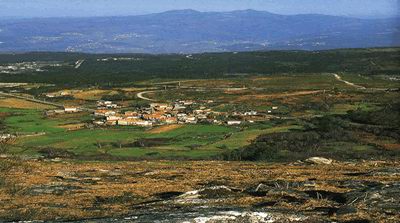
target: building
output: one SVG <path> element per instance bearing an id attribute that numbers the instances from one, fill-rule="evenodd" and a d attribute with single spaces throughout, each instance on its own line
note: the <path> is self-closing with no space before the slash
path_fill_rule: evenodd
<path id="1" fill-rule="evenodd" d="M 154 124 L 152 122 L 146 121 L 141 120 L 141 121 L 136 122 L 136 124 L 137 126 L 148 127 L 152 126 Z"/>
<path id="2" fill-rule="evenodd" d="M 103 121 L 94 121 L 93 124 L 98 125 L 103 125 L 106 123 Z"/>
<path id="3" fill-rule="evenodd" d="M 174 124 L 178 123 L 178 119 L 175 117 L 168 117 L 170 118 L 166 118 L 165 121 L 166 124 Z"/>
<path id="4" fill-rule="evenodd" d="M 75 107 L 64 107 L 65 114 L 66 113 L 74 113 L 79 112 L 79 108 Z"/>
<path id="5" fill-rule="evenodd" d="M 150 106 L 151 109 L 155 111 L 161 111 L 172 110 L 173 108 L 172 106 L 168 104 L 158 103 L 151 103 Z"/>
<path id="6" fill-rule="evenodd" d="M 106 119 L 108 121 L 117 121 L 123 119 L 121 116 L 111 115 L 113 116 L 107 116 Z"/>
<path id="7" fill-rule="evenodd" d="M 247 116 L 256 116 L 258 113 L 255 111 L 248 111 L 250 112 L 245 112 L 244 115 Z"/>
<path id="8" fill-rule="evenodd" d="M 137 112 L 131 111 L 126 111 L 124 114 L 125 117 L 130 117 L 134 118 L 139 117 L 139 114 Z"/>
<path id="9" fill-rule="evenodd" d="M 230 125 L 239 125 L 243 122 L 239 121 L 227 121 L 227 124 Z"/>
<path id="10" fill-rule="evenodd" d="M 124 119 L 119 119 L 117 122 L 118 125 L 125 126 L 129 126 L 136 125 L 137 122 L 140 122 L 140 120 L 136 118 L 122 118 Z"/>
<path id="11" fill-rule="evenodd" d="M 102 116 L 104 117 L 116 115 L 116 112 L 114 111 L 102 109 L 99 109 L 95 111 L 94 114 L 96 116 Z"/>
<path id="12" fill-rule="evenodd" d="M 197 118 L 193 116 L 187 116 L 189 117 L 185 117 L 184 121 L 186 122 L 184 123 L 191 124 L 197 124 Z"/>

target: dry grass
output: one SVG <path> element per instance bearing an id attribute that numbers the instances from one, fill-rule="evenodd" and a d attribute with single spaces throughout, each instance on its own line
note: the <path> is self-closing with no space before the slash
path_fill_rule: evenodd
<path id="1" fill-rule="evenodd" d="M 399 163 L 377 162 L 367 162 L 352 164 L 339 163 L 324 166 L 273 164 L 265 164 L 242 162 L 217 162 L 210 161 L 188 162 L 169 162 L 165 161 L 153 162 L 77 162 L 24 161 L 19 167 L 7 172 L 6 178 L 22 189 L 13 194 L 8 193 L 4 187 L 0 188 L 0 219 L 4 218 L 11 213 L 31 215 L 30 219 L 54 220 L 56 216 L 65 219 L 74 219 L 110 216 L 116 213 L 125 214 L 133 207 L 139 203 L 154 199 L 157 193 L 176 191 L 183 192 L 199 189 L 210 183 L 224 185 L 241 190 L 253 185 L 270 180 L 276 181 L 281 180 L 288 182 L 305 182 L 312 178 L 317 178 L 315 189 L 336 192 L 346 192 L 350 189 L 334 186 L 331 181 L 350 180 L 361 180 L 385 182 L 395 182 L 400 180 L 400 176 L 381 175 L 368 177 L 360 175 L 351 176 L 346 174 L 376 170 L 380 168 L 399 166 Z M 73 186 L 77 188 L 61 194 L 47 193 L 36 195 L 29 193 L 30 188 L 43 185 Z M 219 205 L 228 205 L 251 206 L 263 200 L 259 197 L 245 196 L 238 199 L 227 199 Z M 279 203 L 281 207 L 302 211 L 323 205 L 325 200 L 311 200 L 301 205 L 291 206 L 291 204 Z M 137 198 L 113 203 L 95 204 L 99 198 L 112 200 L 130 193 Z M 49 206 L 56 206 L 59 208 L 49 208 Z M 379 215 L 371 217 L 379 219 Z M 32 210 L 28 214 L 27 210 Z"/>
<path id="2" fill-rule="evenodd" d="M 105 95 L 112 95 L 117 94 L 117 91 L 109 90 L 87 90 L 89 91 L 85 91 L 74 93 L 73 95 L 76 99 L 87 100 L 99 100 Z"/>
<path id="3" fill-rule="evenodd" d="M 54 106 L 41 104 L 39 103 L 32 102 L 21 99 L 13 98 L 6 98 L 0 100 L 0 107 L 12 108 L 25 109 L 50 109 L 54 108 Z"/>
<path id="4" fill-rule="evenodd" d="M 152 129 L 147 132 L 149 133 L 156 134 L 168 132 L 182 127 L 185 125 L 180 125 L 176 124 L 174 125 L 166 125 L 155 128 Z"/>
<path id="5" fill-rule="evenodd" d="M 271 99 L 275 99 L 291 97 L 299 96 L 312 95 L 317 94 L 323 92 L 322 90 L 318 90 L 314 91 L 304 91 L 290 92 L 271 94 L 266 94 L 250 95 L 246 95 L 242 96 L 235 100 L 240 101 L 259 100 Z"/>
<path id="6" fill-rule="evenodd" d="M 85 124 L 81 123 L 76 123 L 78 124 L 72 124 L 60 125 L 59 127 L 66 129 L 70 131 L 77 130 L 84 128 Z"/>

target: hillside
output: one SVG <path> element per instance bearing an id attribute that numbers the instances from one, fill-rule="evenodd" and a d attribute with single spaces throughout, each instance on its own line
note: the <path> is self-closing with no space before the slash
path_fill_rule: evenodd
<path id="1" fill-rule="evenodd" d="M 187 55 L 156 55 L 134 54 L 89 54 L 67 53 L 34 53 L 12 54 L 0 54 L 0 82 L 35 82 L 65 85 L 78 85 L 89 84 L 106 85 L 125 84 L 135 81 L 156 78 L 225 78 L 230 76 L 257 75 L 266 75 L 287 73 L 291 74 L 302 73 L 325 73 L 343 72 L 370 75 L 398 75 L 400 71 L 398 64 L 400 57 L 399 48 L 374 48 L 370 49 L 350 49 L 322 51 L 276 51 L 229 53 L 210 53 Z M 82 60 L 84 61 L 77 67 L 75 63 Z"/>

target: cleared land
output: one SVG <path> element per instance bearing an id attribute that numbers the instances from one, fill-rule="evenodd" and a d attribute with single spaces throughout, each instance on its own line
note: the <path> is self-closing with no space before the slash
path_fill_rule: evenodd
<path id="1" fill-rule="evenodd" d="M 38 103 L 27 101 L 22 99 L 12 98 L 6 98 L 4 99 L 0 99 L 0 107 L 12 108 L 27 109 L 50 109 L 54 108 L 54 106 L 46 105 Z"/>
<path id="2" fill-rule="evenodd" d="M 152 129 L 149 131 L 147 132 L 155 134 L 169 132 L 176 129 L 184 127 L 183 125 L 179 125 L 173 124 L 175 125 L 167 125 L 159 127 Z"/>

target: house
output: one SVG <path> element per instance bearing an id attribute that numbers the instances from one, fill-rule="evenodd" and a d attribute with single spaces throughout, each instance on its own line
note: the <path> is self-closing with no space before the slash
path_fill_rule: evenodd
<path id="1" fill-rule="evenodd" d="M 191 105 L 195 104 L 193 103 L 195 102 L 189 100 L 187 101 L 181 101 L 182 104 L 186 106 Z"/>
<path id="2" fill-rule="evenodd" d="M 107 103 L 106 108 L 110 109 L 114 109 L 120 107 L 116 104 L 108 104 Z"/>
<path id="3" fill-rule="evenodd" d="M 186 107 L 181 105 L 175 104 L 173 108 L 173 110 L 179 111 L 180 110 L 185 110 L 186 108 Z"/>
<path id="4" fill-rule="evenodd" d="M 115 120 L 107 120 L 105 124 L 108 125 L 112 125 L 110 126 L 117 125 L 117 121 Z"/>
<path id="5" fill-rule="evenodd" d="M 157 103 L 153 103 L 149 105 L 151 106 L 150 107 L 152 110 L 159 111 L 171 110 L 174 108 L 168 104 Z"/>
<path id="6" fill-rule="evenodd" d="M 123 119 L 119 119 L 117 122 L 117 124 L 123 126 L 127 126 L 136 125 L 137 122 L 140 121 L 139 119 L 135 118 L 125 118 Z"/>
<path id="7" fill-rule="evenodd" d="M 97 101 L 97 106 L 100 107 L 106 107 L 111 105 L 114 103 L 111 101 L 107 101 L 99 100 L 101 101 Z"/>
<path id="8" fill-rule="evenodd" d="M 60 96 L 66 96 L 70 95 L 70 92 L 68 91 L 61 91 L 60 94 Z"/>
<path id="9" fill-rule="evenodd" d="M 55 110 L 49 110 L 45 112 L 46 116 L 51 116 L 60 114 L 64 114 L 65 112 L 65 110 L 57 109 Z"/>
<path id="10" fill-rule="evenodd" d="M 156 121 L 162 121 L 166 119 L 165 115 L 162 113 L 155 113 L 151 114 L 145 114 L 143 115 L 143 119 L 147 120 Z"/>
<path id="11" fill-rule="evenodd" d="M 98 109 L 100 110 L 96 110 L 94 113 L 95 116 L 105 116 L 103 117 L 112 116 L 116 114 L 116 112 L 115 111 L 105 110 L 104 110 Z"/>
<path id="12" fill-rule="evenodd" d="M 176 124 L 178 121 L 176 117 L 170 117 L 165 119 L 165 123 L 170 124 Z"/>
<path id="13" fill-rule="evenodd" d="M 196 114 L 203 114 L 204 112 L 204 110 L 200 109 L 196 109 L 198 110 L 194 110 L 193 113 Z"/>
<path id="14" fill-rule="evenodd" d="M 185 123 L 190 124 L 197 124 L 197 118 L 192 116 L 188 117 L 185 118 Z"/>
<path id="15" fill-rule="evenodd" d="M 11 138 L 15 138 L 15 136 L 10 134 L 0 134 L 0 140 L 6 140 Z"/>
<path id="16" fill-rule="evenodd" d="M 79 112 L 79 108 L 75 107 L 64 107 L 64 111 L 67 113 L 74 113 Z"/>
<path id="17" fill-rule="evenodd" d="M 107 116 L 106 120 L 109 121 L 115 121 L 115 122 L 122 119 L 122 117 L 114 115 L 110 116 Z"/>
<path id="18" fill-rule="evenodd" d="M 199 119 L 207 119 L 207 115 L 203 114 L 200 114 L 196 116 L 198 120 Z"/>
<path id="19" fill-rule="evenodd" d="M 94 121 L 93 124 L 98 125 L 103 125 L 106 123 L 103 121 Z"/>
<path id="20" fill-rule="evenodd" d="M 255 111 L 248 111 L 250 112 L 245 112 L 244 115 L 247 116 L 256 116 L 258 113 Z"/>
<path id="21" fill-rule="evenodd" d="M 125 117 L 138 117 L 138 113 L 134 111 L 127 111 L 124 113 Z"/>
<path id="22" fill-rule="evenodd" d="M 239 125 L 243 122 L 239 121 L 227 121 L 227 124 L 230 125 Z"/>
<path id="23" fill-rule="evenodd" d="M 137 120 L 136 125 L 146 127 L 152 126 L 153 123 L 148 121 L 138 121 Z"/>
<path id="24" fill-rule="evenodd" d="M 57 95 L 53 93 L 49 93 L 45 95 L 47 96 L 45 97 L 51 98 L 55 98 Z"/>
<path id="25" fill-rule="evenodd" d="M 212 120 L 213 125 L 214 124 L 221 125 L 223 124 L 222 121 L 214 119 L 215 120 Z"/>

